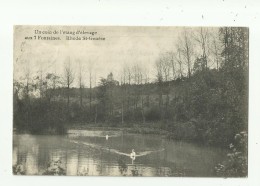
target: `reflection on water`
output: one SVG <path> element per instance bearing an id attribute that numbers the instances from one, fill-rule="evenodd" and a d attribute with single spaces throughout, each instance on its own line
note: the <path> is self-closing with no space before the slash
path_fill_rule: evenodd
<path id="1" fill-rule="evenodd" d="M 196 176 L 216 176 L 213 171 L 216 164 L 223 161 L 225 157 L 225 153 L 222 149 L 205 147 L 190 143 L 171 141 L 163 139 L 159 136 L 149 135 L 125 134 L 117 131 L 79 131 L 73 130 L 66 136 L 30 135 L 25 134 L 19 135 L 14 135 L 13 142 L 13 168 L 14 174 L 39 175 L 63 175 L 94 176 L 98 175 L 107 176 Z M 134 148 L 134 157 L 132 150 Z"/>

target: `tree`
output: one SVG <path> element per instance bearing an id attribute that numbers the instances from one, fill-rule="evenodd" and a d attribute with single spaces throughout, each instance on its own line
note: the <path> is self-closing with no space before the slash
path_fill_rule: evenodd
<path id="1" fill-rule="evenodd" d="M 156 68 L 156 70 L 157 76 L 156 74 L 158 86 L 159 100 L 159 108 L 161 108 L 162 102 L 162 92 L 163 76 L 162 61 L 161 59 L 158 59 L 155 64 Z"/>
<path id="2" fill-rule="evenodd" d="M 44 79 L 43 81 L 43 69 L 41 65 L 39 72 L 38 70 L 39 75 L 37 77 L 38 81 L 39 79 L 38 85 L 40 92 L 40 97 L 42 100 L 43 95 L 44 97 L 43 83 Z"/>
<path id="3" fill-rule="evenodd" d="M 206 60 L 202 55 L 201 57 L 197 57 L 194 63 L 193 70 L 195 72 L 202 71 L 206 69 L 205 62 L 206 64 Z"/>
<path id="4" fill-rule="evenodd" d="M 176 54 L 173 52 L 168 52 L 169 57 L 170 59 L 169 58 L 170 62 L 170 66 L 172 71 L 172 80 L 175 80 L 176 78 L 176 60 L 175 62 Z"/>
<path id="5" fill-rule="evenodd" d="M 100 103 L 102 107 L 100 107 L 100 118 L 104 120 L 105 121 L 109 121 L 113 118 L 114 112 L 114 103 L 116 100 L 114 95 L 115 93 L 116 86 L 120 85 L 119 84 L 119 82 L 113 79 L 113 73 L 109 73 L 106 79 L 105 78 L 101 78 L 100 83 L 98 87 L 98 90 L 97 97 L 99 101 L 99 105 Z"/>
<path id="6" fill-rule="evenodd" d="M 150 105 L 150 92 L 151 91 L 147 90 L 149 86 L 150 80 L 149 72 L 150 71 L 146 70 L 144 72 L 145 81 L 144 79 L 145 83 L 145 87 L 144 85 L 145 89 L 146 90 L 144 90 L 146 94 L 146 106 L 149 107 Z"/>
<path id="7" fill-rule="evenodd" d="M 219 32 L 220 36 L 220 39 L 223 46 L 223 50 L 221 54 L 224 58 L 224 63 L 222 64 L 225 69 L 227 70 L 231 70 L 237 68 L 247 68 L 248 66 L 248 38 L 249 34 L 248 32 L 248 28 L 238 27 L 223 27 L 225 28 L 220 28 Z"/>
<path id="8" fill-rule="evenodd" d="M 83 74 L 83 70 L 84 71 L 81 61 L 78 61 L 79 68 L 78 72 L 78 76 L 79 92 L 80 107 L 82 108 L 83 104 L 82 105 L 83 95 L 83 87 L 84 89 L 83 76 L 82 78 Z"/>
<path id="9" fill-rule="evenodd" d="M 74 72 L 71 65 L 70 57 L 68 57 L 66 62 L 64 64 L 64 76 L 65 84 L 67 88 L 67 108 L 69 112 L 70 102 L 70 88 L 73 82 L 74 82 L 74 78 L 75 78 Z"/>
<path id="10" fill-rule="evenodd" d="M 93 97 L 92 92 L 92 83 L 93 79 L 92 75 L 93 69 L 93 64 L 90 60 L 88 64 L 89 79 L 89 112 L 91 116 L 92 114 L 92 95 Z"/>
<path id="11" fill-rule="evenodd" d="M 208 67 L 208 58 L 210 49 L 209 44 L 209 33 L 208 28 L 206 28 L 200 27 L 198 32 L 197 35 L 194 36 L 195 41 L 197 41 L 199 43 L 201 50 L 202 53 L 200 58 L 202 59 L 201 62 L 203 62 L 201 65 L 203 69 L 207 69 Z"/>
<path id="12" fill-rule="evenodd" d="M 233 132 L 239 132 L 239 130 L 247 130 L 247 124 L 246 126 L 248 115 L 248 53 L 248 29 L 240 27 L 227 27 L 223 28 L 220 28 L 219 32 L 222 45 L 223 45 L 223 50 L 221 54 L 224 59 L 222 64 L 223 82 L 223 86 L 222 90 L 225 103 L 226 107 L 225 112 L 226 118 L 231 118 L 227 122 L 229 126 L 233 128 Z"/>
<path id="13" fill-rule="evenodd" d="M 61 82 L 60 81 L 60 77 L 54 73 L 47 73 L 46 78 L 45 77 L 46 81 L 45 83 L 44 83 L 46 87 L 46 96 L 50 104 L 52 97 L 54 100 L 56 92 L 56 91 L 59 86 Z"/>
<path id="14" fill-rule="evenodd" d="M 212 34 L 212 43 L 213 47 L 212 45 L 211 50 L 214 56 L 214 61 L 216 64 L 216 68 L 218 71 L 220 67 L 221 57 L 221 48 L 219 39 L 219 35 L 218 33 L 216 34 Z"/>
<path id="15" fill-rule="evenodd" d="M 180 42 L 182 54 L 185 60 L 185 62 L 187 66 L 188 74 L 188 78 L 190 78 L 192 73 L 192 65 L 193 67 L 192 63 L 193 48 L 193 44 L 190 33 L 187 29 L 185 29 L 182 34 L 182 39 L 181 37 Z"/>
<path id="16" fill-rule="evenodd" d="M 181 53 L 182 50 L 180 45 L 178 44 L 176 47 L 177 49 L 175 57 L 179 67 L 178 74 L 179 74 L 179 78 L 182 78 L 183 76 L 183 66 L 182 51 Z"/>
<path id="17" fill-rule="evenodd" d="M 130 109 L 130 91 L 132 76 L 132 71 L 130 67 L 131 66 L 126 66 L 125 68 L 126 74 L 126 78 L 128 83 L 127 88 L 127 111 L 131 110 Z"/>
<path id="18" fill-rule="evenodd" d="M 125 98 L 125 94 L 126 90 L 125 86 L 126 88 L 125 84 L 126 86 L 125 81 L 125 72 L 123 69 L 123 75 L 121 75 L 121 84 L 120 82 L 121 90 L 121 123 L 124 124 L 124 114 Z"/>

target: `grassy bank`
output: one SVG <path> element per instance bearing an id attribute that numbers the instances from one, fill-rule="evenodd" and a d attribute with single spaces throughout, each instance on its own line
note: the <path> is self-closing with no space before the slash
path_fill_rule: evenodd
<path id="1" fill-rule="evenodd" d="M 97 130 L 116 131 L 121 131 L 129 133 L 142 134 L 151 134 L 164 135 L 166 136 L 170 134 L 171 132 L 168 131 L 159 127 L 158 123 L 141 124 L 132 124 L 122 125 L 110 124 L 109 126 L 106 124 L 99 123 L 97 124 L 81 124 L 75 123 L 71 125 L 66 126 L 69 131 L 70 129 L 75 130 Z"/>

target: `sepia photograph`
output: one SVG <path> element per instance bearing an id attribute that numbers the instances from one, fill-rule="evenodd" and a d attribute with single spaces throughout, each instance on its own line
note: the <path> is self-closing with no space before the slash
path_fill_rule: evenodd
<path id="1" fill-rule="evenodd" d="M 192 177 L 216 177 L 221 178 L 248 177 L 248 115 L 249 83 L 249 27 L 216 27 L 134 26 L 96 26 L 16 25 L 13 29 L 13 126 L 12 169 L 14 175 L 91 176 Z"/>

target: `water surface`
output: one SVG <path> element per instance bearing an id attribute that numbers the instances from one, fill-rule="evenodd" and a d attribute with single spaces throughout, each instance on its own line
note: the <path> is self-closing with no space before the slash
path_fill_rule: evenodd
<path id="1" fill-rule="evenodd" d="M 32 175 L 53 174 L 53 170 L 56 175 L 69 175 L 112 176 L 186 176 L 190 177 L 197 176 L 203 177 L 216 176 L 214 172 L 214 167 L 226 158 L 226 154 L 225 150 L 218 148 L 214 148 L 191 143 L 177 141 L 167 140 L 157 135 L 151 135 L 129 134 L 118 131 L 84 131 L 70 130 L 68 135 L 63 136 L 41 135 L 15 134 L 13 140 L 13 165 L 15 169 L 27 175 Z M 137 157 L 129 157 L 133 148 Z"/>

